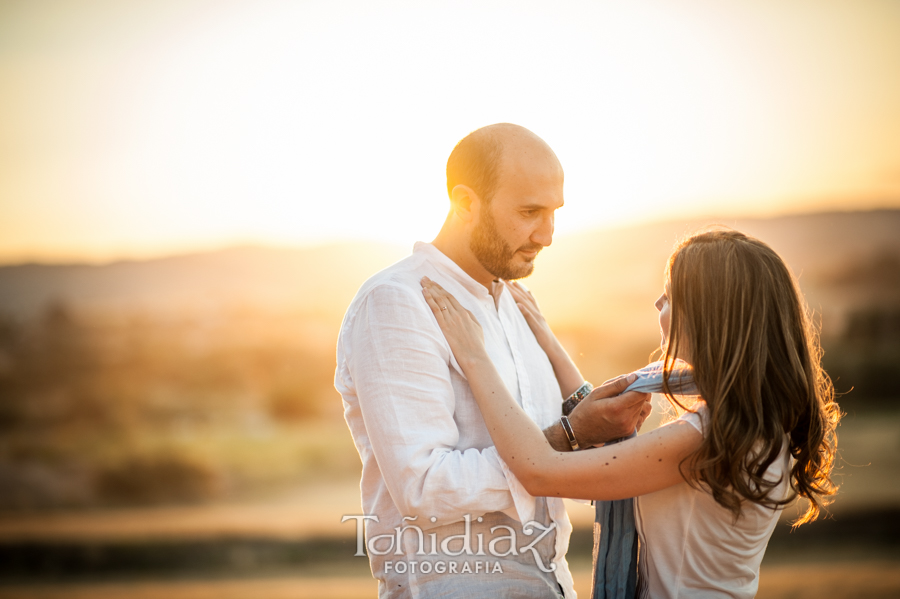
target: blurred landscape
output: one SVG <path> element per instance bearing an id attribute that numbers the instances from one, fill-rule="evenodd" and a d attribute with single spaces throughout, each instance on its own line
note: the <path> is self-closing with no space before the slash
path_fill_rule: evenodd
<path id="1" fill-rule="evenodd" d="M 359 460 L 342 417 L 341 399 L 332 386 L 335 342 L 344 311 L 364 279 L 409 253 L 410 247 L 356 243 L 293 249 L 241 247 L 199 254 L 105 264 L 15 264 L 0 269 L 0 596 L 103 596 L 207 596 L 184 579 L 259 578 L 249 590 L 214 591 L 213 596 L 371 596 L 373 587 L 365 558 L 353 558 L 353 526 L 339 524 L 342 514 L 359 513 Z M 863 576 L 881 581 L 869 596 L 890 596 L 900 590 L 900 283 L 900 210 L 881 210 L 724 221 L 770 244 L 792 267 L 821 328 L 826 363 L 847 416 L 840 432 L 842 490 L 833 507 L 834 520 L 815 523 L 790 534 L 788 525 L 779 526 L 764 567 L 762 596 L 805 596 L 778 569 L 786 560 L 820 572 L 832 592 L 840 586 L 825 573 L 842 571 L 851 582 Z M 535 275 L 526 280 L 550 321 L 588 379 L 597 382 L 644 365 L 660 340 L 654 302 L 662 288 L 664 263 L 677 239 L 708 221 L 659 223 L 561 236 L 539 256 Z M 571 556 L 582 588 L 590 583 L 590 514 L 580 513 Z M 121 578 L 142 580 L 171 579 L 173 587 L 126 588 L 116 595 Z M 767 570 L 781 586 L 765 587 Z M 350 583 L 330 587 L 333 582 L 349 575 Z M 869 571 L 852 565 L 865 560 Z"/>

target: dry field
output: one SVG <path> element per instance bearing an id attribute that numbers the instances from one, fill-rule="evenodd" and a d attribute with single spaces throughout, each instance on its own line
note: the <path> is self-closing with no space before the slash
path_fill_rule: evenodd
<path id="1" fill-rule="evenodd" d="M 0 543 L 21 542 L 127 542 L 212 539 L 224 536 L 275 538 L 293 540 L 313 537 L 342 538 L 352 535 L 352 523 L 340 524 L 341 515 L 360 512 L 356 479 L 321 480 L 265 500 L 196 505 L 8 515 L 0 517 Z M 33 599 L 147 599 L 161 597 L 168 599 L 313 598 L 321 599 L 374 597 L 376 588 L 363 557 L 332 563 L 320 563 L 262 571 L 232 572 L 183 572 L 158 576 L 150 574 L 131 579 L 119 576 L 72 582 L 45 583 L 36 578 L 27 583 L 0 582 L 0 598 Z M 787 598 L 900 597 L 900 547 L 895 539 L 883 539 L 878 542 L 849 544 L 835 542 L 800 548 L 789 544 L 771 548 L 761 570 L 760 597 Z M 900 412 L 849 415 L 841 428 L 842 465 L 840 474 L 843 487 L 832 512 L 836 522 L 866 510 L 900 507 Z M 574 546 L 570 558 L 580 597 L 588 596 L 591 578 L 589 549 Z M 589 527 L 593 515 L 586 505 L 570 504 L 574 524 L 583 530 Z M 807 530 L 815 531 L 819 525 L 814 522 Z M 870 523 L 876 531 L 881 522 Z"/>
<path id="2" fill-rule="evenodd" d="M 0 588 L 0 599 L 157 599 L 163 597 L 167 599 L 314 599 L 369 599 L 376 596 L 377 588 L 373 580 L 365 576 L 345 576 L 322 577 L 288 577 L 242 580 L 183 581 L 79 584 L 64 586 L 24 586 Z M 893 598 L 900 596 L 900 562 L 877 562 L 864 564 L 848 563 L 809 564 L 763 568 L 758 597 L 769 599 L 846 599 L 864 597 L 868 599 Z M 579 597 L 589 597 L 591 574 L 589 564 L 573 568 Z"/>

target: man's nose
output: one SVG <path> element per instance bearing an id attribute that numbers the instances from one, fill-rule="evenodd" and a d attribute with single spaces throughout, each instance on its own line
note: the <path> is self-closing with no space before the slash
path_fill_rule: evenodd
<path id="1" fill-rule="evenodd" d="M 531 241 L 545 247 L 550 246 L 552 242 L 552 238 L 554 230 L 554 217 L 552 214 L 542 218 L 531 236 Z"/>

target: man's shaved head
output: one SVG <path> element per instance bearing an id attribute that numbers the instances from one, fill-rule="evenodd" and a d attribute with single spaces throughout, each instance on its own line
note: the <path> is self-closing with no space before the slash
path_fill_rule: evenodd
<path id="1" fill-rule="evenodd" d="M 472 132 L 457 143 L 448 160 L 446 169 L 448 195 L 452 194 L 452 189 L 458 185 L 465 185 L 475 191 L 484 203 L 489 203 L 497 188 L 502 174 L 505 152 L 526 153 L 544 153 L 557 159 L 549 145 L 531 131 L 521 126 L 508 123 L 499 123 L 480 128 Z"/>

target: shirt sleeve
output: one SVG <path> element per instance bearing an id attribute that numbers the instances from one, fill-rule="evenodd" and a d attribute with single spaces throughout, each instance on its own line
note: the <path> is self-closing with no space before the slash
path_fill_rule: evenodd
<path id="1" fill-rule="evenodd" d="M 707 405 L 704 401 L 699 400 L 692 405 L 690 410 L 681 415 L 677 420 L 683 420 L 689 423 L 697 429 L 701 434 L 705 436 L 705 430 L 707 425 L 708 415 Z"/>
<path id="2" fill-rule="evenodd" d="M 458 450 L 459 430 L 454 418 L 455 396 L 451 377 L 452 353 L 430 309 L 422 296 L 403 286 L 381 284 L 370 291 L 355 315 L 348 340 L 352 349 L 348 363 L 370 445 L 390 495 L 403 516 L 421 516 L 419 522 L 428 523 L 433 516 L 442 524 L 462 519 L 467 513 L 473 517 L 491 511 L 503 511 L 516 506 L 510 490 L 509 475 L 494 448 Z M 522 499 L 524 509 L 528 500 Z"/>

